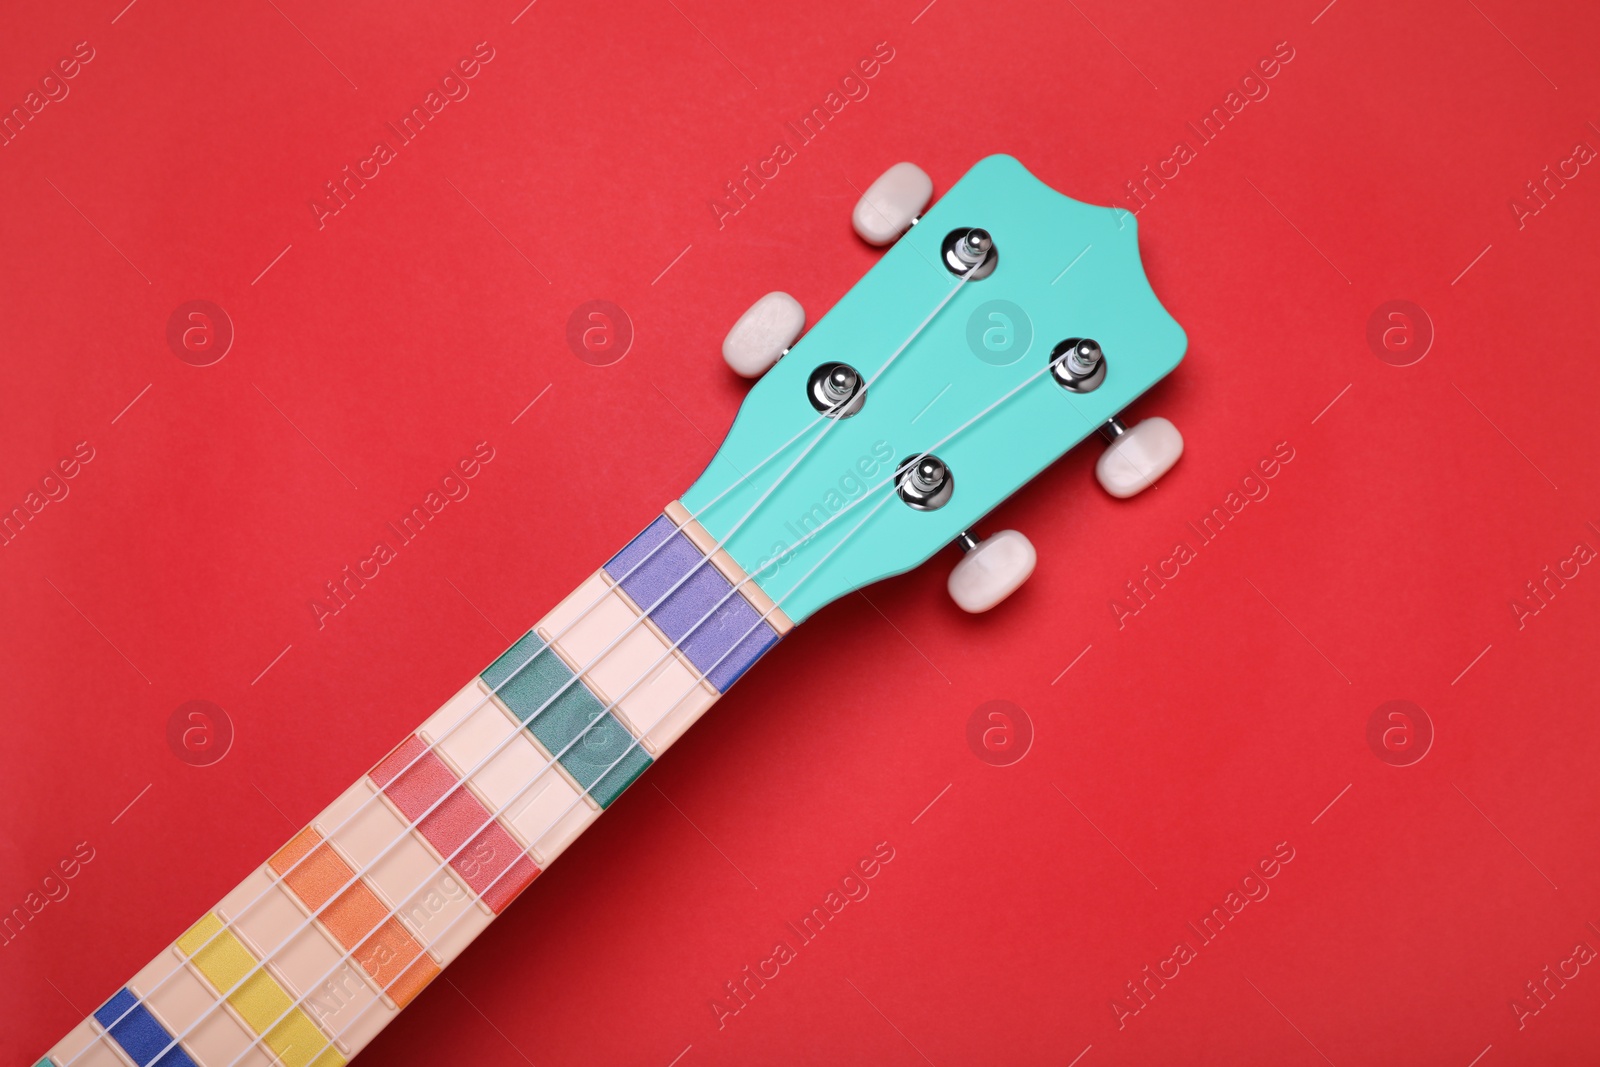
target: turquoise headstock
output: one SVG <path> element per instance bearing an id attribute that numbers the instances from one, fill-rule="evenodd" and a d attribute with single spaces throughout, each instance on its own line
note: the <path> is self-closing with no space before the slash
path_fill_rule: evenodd
<path id="1" fill-rule="evenodd" d="M 754 385 L 717 455 L 681 501 L 795 622 L 850 591 L 922 563 L 1175 368 L 1186 348 L 1185 334 L 1151 291 L 1139 260 L 1135 219 L 1126 212 L 1083 204 L 1051 190 L 1008 155 L 981 160 L 911 227 L 871 270 Z M 937 508 L 908 504 L 901 483 L 918 473 L 906 464 L 927 454 L 942 462 L 951 484 Z M 820 367 L 845 363 L 867 387 L 854 402 L 820 409 L 812 402 Z M 1087 390 L 1074 389 L 1062 341 L 1090 337 L 1103 353 L 1103 378 Z M 993 237 L 993 271 L 969 268 L 948 246 L 976 227 Z"/>

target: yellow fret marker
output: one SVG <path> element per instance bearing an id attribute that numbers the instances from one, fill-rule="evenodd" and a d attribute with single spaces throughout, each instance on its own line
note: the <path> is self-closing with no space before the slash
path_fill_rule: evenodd
<path id="1" fill-rule="evenodd" d="M 209 913 L 175 943 L 219 993 L 232 989 L 226 1000 L 257 1034 L 266 1033 L 262 1041 L 288 1067 L 345 1067 L 346 1059 L 328 1043 L 328 1038 L 300 1007 L 291 1007 L 295 1000 L 264 968 L 259 968 L 257 959 L 214 913 Z"/>

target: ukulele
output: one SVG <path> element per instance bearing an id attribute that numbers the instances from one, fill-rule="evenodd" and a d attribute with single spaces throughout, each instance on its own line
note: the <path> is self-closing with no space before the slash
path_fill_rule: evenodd
<path id="1" fill-rule="evenodd" d="M 1104 489 L 1122 498 L 1148 487 L 1181 456 L 1182 435 L 1161 417 L 1125 427 L 1117 414 L 1178 364 L 1186 335 L 1155 297 L 1141 267 L 1133 216 L 1058 195 L 1007 155 L 981 160 L 931 210 L 932 181 L 912 163 L 896 164 L 868 188 L 853 211 L 853 228 L 869 243 L 894 246 L 803 338 L 804 309 L 784 292 L 764 295 L 735 323 L 722 348 L 732 370 L 757 378 L 723 444 L 698 480 L 566 598 L 50 1050 L 37 1067 L 340 1067 L 354 1057 L 787 631 L 845 593 L 916 566 L 953 540 L 965 550 L 947 585 L 963 610 L 991 609 L 1029 577 L 1037 555 L 1016 530 L 976 540 L 971 526 L 1081 439 L 1098 430 L 1109 442 L 1095 469 Z"/>

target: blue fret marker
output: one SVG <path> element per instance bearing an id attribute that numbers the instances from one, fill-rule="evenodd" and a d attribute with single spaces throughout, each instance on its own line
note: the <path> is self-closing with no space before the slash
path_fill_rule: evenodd
<path id="1" fill-rule="evenodd" d="M 675 526 L 669 517 L 661 515 L 606 564 L 605 570 L 640 607 L 648 609 L 649 616 L 719 692 L 726 692 L 751 665 L 779 639 L 776 632 L 731 584 Z"/>
<path id="2" fill-rule="evenodd" d="M 130 991 L 124 987 L 94 1013 L 94 1017 L 139 1067 L 198 1067 L 182 1047 L 173 1043 L 173 1037 Z"/>

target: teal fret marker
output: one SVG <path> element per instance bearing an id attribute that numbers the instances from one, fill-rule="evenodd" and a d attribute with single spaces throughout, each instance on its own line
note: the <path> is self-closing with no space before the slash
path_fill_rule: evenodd
<path id="1" fill-rule="evenodd" d="M 632 735 L 583 682 L 571 684 L 575 673 L 531 630 L 484 671 L 482 677 L 541 744 L 603 808 L 608 806 L 653 762 Z"/>

